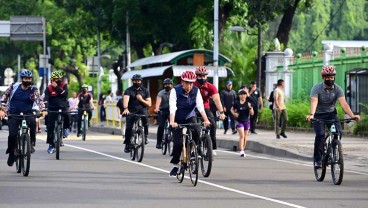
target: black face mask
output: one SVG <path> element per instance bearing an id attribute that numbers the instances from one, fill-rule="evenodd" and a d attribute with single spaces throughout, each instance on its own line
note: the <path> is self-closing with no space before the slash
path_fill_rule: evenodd
<path id="1" fill-rule="evenodd" d="M 26 87 L 30 86 L 32 83 L 33 82 L 27 81 L 22 81 L 22 85 Z"/>
<path id="2" fill-rule="evenodd" d="M 206 83 L 206 79 L 197 79 L 197 80 L 200 85 L 204 85 Z"/>
<path id="3" fill-rule="evenodd" d="M 329 86 L 330 86 L 334 85 L 334 81 L 336 80 L 325 80 L 324 83 Z"/>
<path id="4" fill-rule="evenodd" d="M 136 89 L 137 88 L 141 87 L 141 83 L 133 83 L 133 85 Z"/>
<path id="5" fill-rule="evenodd" d="M 85 93 L 88 91 L 85 89 L 83 89 L 82 92 Z"/>
<path id="6" fill-rule="evenodd" d="M 172 88 L 170 86 L 166 86 L 165 89 L 166 92 L 170 91 Z"/>
<path id="7" fill-rule="evenodd" d="M 62 81 L 61 80 L 59 80 L 57 81 L 55 82 L 60 86 Z"/>

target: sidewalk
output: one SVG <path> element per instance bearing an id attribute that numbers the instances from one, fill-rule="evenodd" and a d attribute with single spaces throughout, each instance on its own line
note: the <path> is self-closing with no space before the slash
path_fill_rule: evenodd
<path id="1" fill-rule="evenodd" d="M 288 138 L 276 139 L 275 133 L 270 130 L 265 130 L 259 129 L 256 134 L 249 135 L 247 143 L 246 150 L 266 154 L 293 159 L 303 160 L 312 162 L 313 158 L 314 138 L 314 133 L 296 132 L 286 132 Z M 355 165 L 361 168 L 368 168 L 368 138 L 357 138 L 349 136 L 343 136 L 342 141 L 345 159 L 351 161 Z M 230 150 L 238 149 L 238 134 L 233 135 L 230 129 L 225 136 L 223 133 L 223 129 L 217 129 L 217 144 L 218 148 Z M 99 126 L 93 126 L 91 130 L 117 135 L 122 133 L 119 128 Z M 149 130 L 149 139 L 154 143 L 156 140 L 157 125 L 150 125 Z"/>

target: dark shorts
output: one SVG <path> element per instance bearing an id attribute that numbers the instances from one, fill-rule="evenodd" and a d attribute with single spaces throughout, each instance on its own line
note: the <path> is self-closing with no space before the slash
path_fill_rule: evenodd
<path id="1" fill-rule="evenodd" d="M 237 130 L 239 128 L 244 128 L 244 130 L 249 130 L 250 128 L 250 120 L 244 122 L 240 121 L 236 121 L 239 123 L 236 125 Z"/>

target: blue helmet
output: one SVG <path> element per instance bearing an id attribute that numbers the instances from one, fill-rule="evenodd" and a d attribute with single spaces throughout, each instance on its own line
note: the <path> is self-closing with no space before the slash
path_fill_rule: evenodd
<path id="1" fill-rule="evenodd" d="M 166 78 L 163 82 L 163 84 L 173 84 L 173 83 L 172 79 L 168 78 Z"/>
<path id="2" fill-rule="evenodd" d="M 30 70 L 26 69 L 23 69 L 20 73 L 20 78 L 28 77 L 29 78 L 33 78 L 33 74 Z"/>

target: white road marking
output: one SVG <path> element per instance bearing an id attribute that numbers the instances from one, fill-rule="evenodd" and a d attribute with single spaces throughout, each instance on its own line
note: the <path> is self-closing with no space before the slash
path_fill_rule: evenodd
<path id="1" fill-rule="evenodd" d="M 312 167 L 312 162 L 308 163 L 302 163 L 294 161 L 285 160 L 281 159 L 277 159 L 263 156 L 256 156 L 247 154 L 247 157 L 259 158 L 260 159 L 269 160 L 286 163 L 303 166 Z M 354 173 L 355 174 L 364 175 L 368 176 L 368 173 L 356 171 L 350 170 L 345 169 L 344 172 Z M 216 150 L 216 152 L 223 152 L 223 153 L 239 155 L 239 153 L 237 152 L 228 151 L 224 150 Z"/>
<path id="2" fill-rule="evenodd" d="M 264 200 L 284 205 L 291 207 L 300 208 L 305 208 L 305 207 L 298 205 L 279 200 L 270 198 L 263 196 L 250 193 L 220 185 L 202 180 L 198 180 L 198 182 L 204 184 L 215 187 L 221 189 L 236 193 Z M 169 171 L 149 165 L 146 164 L 133 161 L 118 157 L 104 153 L 89 149 L 67 144 L 65 144 L 65 146 L 93 153 L 107 157 L 122 161 L 141 166 L 145 167 L 162 172 L 167 173 L 169 173 Z"/>

